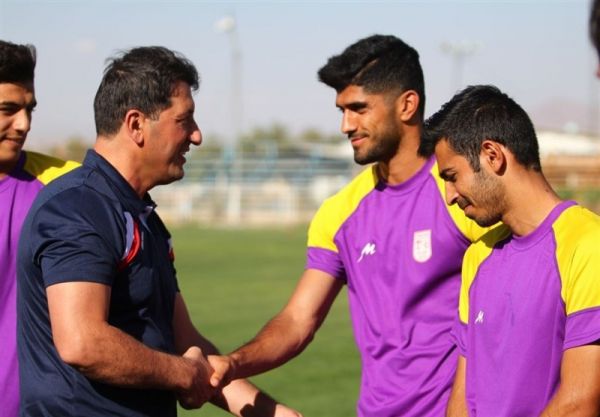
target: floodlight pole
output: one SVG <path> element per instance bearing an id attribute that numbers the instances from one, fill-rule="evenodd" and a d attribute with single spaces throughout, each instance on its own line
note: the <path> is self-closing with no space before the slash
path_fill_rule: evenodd
<path id="1" fill-rule="evenodd" d="M 241 217 L 241 189 L 239 168 L 238 166 L 239 162 L 236 154 L 242 130 L 242 118 L 243 106 L 241 88 L 242 90 L 242 57 L 237 28 L 237 23 L 235 19 L 231 14 L 222 18 L 214 24 L 217 31 L 228 35 L 231 49 L 231 115 L 232 119 L 233 135 L 227 143 L 225 147 L 225 152 L 231 163 L 231 168 L 228 173 L 226 214 L 227 222 L 233 224 L 239 224 Z"/>
<path id="2" fill-rule="evenodd" d="M 453 62 L 453 87 L 455 92 L 463 88 L 463 78 L 466 58 L 472 55 L 479 50 L 482 46 L 480 42 L 461 41 L 463 42 L 443 42 L 440 46 L 442 51 L 449 54 L 452 58 Z"/>

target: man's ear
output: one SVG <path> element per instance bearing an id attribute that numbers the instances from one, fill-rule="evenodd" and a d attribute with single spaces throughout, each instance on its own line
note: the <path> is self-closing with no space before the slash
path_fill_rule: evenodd
<path id="1" fill-rule="evenodd" d="M 144 126 L 147 122 L 147 119 L 144 113 L 136 109 L 131 109 L 126 112 L 124 123 L 124 127 L 128 136 L 135 143 L 139 146 L 143 146 L 144 142 Z"/>
<path id="2" fill-rule="evenodd" d="M 481 143 L 480 159 L 481 165 L 485 164 L 491 170 L 497 174 L 502 175 L 506 168 L 507 159 L 506 150 L 500 143 L 487 139 Z"/>
<path id="3" fill-rule="evenodd" d="M 396 112 L 402 122 L 407 123 L 411 120 L 418 111 L 419 108 L 420 98 L 417 92 L 413 90 L 407 90 L 399 96 L 396 100 Z"/>

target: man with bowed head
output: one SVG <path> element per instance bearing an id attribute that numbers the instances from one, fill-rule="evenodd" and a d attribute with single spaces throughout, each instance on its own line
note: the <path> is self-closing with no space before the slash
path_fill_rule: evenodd
<path id="1" fill-rule="evenodd" d="M 508 417 L 532 416 L 551 417 L 598 417 L 600 409 L 600 217 L 572 201 L 562 201 L 546 180 L 541 169 L 536 134 L 527 113 L 513 100 L 493 86 L 471 86 L 460 92 L 426 122 L 426 143 L 434 148 L 440 175 L 446 183 L 446 203 L 461 207 L 467 216 L 483 226 L 502 221 L 506 228 L 492 230 L 467 250 L 463 262 L 459 312 L 455 333 L 459 351 L 458 367 L 447 416 Z"/>
<path id="2" fill-rule="evenodd" d="M 449 335 L 454 321 L 459 289 L 461 259 L 469 243 L 480 237 L 484 231 L 455 207 L 447 207 L 444 201 L 443 181 L 438 179 L 435 157 L 420 150 L 425 100 L 424 80 L 417 51 L 395 36 L 373 35 L 355 42 L 340 54 L 332 57 L 318 73 L 320 80 L 336 90 L 336 105 L 342 113 L 341 131 L 347 135 L 354 152 L 354 160 L 361 165 L 372 164 L 337 194 L 325 201 L 313 219 L 309 229 L 306 267 L 295 290 L 287 304 L 249 343 L 225 357 L 208 357 L 216 372 L 211 383 L 257 374 L 280 365 L 301 352 L 313 338 L 343 286 L 347 286 L 354 333 L 362 360 L 362 377 L 357 412 L 360 417 L 438 417 L 444 413 L 455 369 L 457 351 Z"/>
<path id="3" fill-rule="evenodd" d="M 19 234 L 25 217 L 37 193 L 51 180 L 77 166 L 75 162 L 66 162 L 34 152 L 22 150 L 31 127 L 32 113 L 36 105 L 34 82 L 34 71 L 36 63 L 36 49 L 31 45 L 22 45 L 0 40 L 0 239 L 2 246 L 0 253 L 0 338 L 0 389 L 2 406 L 0 414 L 5 417 L 14 417 L 18 416 L 19 394 L 19 379 L 17 355 L 16 326 L 17 321 L 16 314 L 16 260 Z"/>
<path id="4" fill-rule="evenodd" d="M 196 408 L 209 400 L 238 416 L 299 416 L 296 412 L 274 401 L 244 380 L 236 381 L 217 392 L 208 384 L 212 369 L 204 357 L 204 353 L 216 353 L 214 346 L 197 331 L 191 321 L 176 279 L 170 235 L 156 212 L 148 191 L 157 185 L 170 183 L 184 177 L 185 155 L 191 147 L 200 145 L 202 138 L 194 117 L 195 105 L 191 93 L 198 88 L 198 75 L 194 65 L 182 56 L 163 47 L 138 47 L 112 59 L 105 71 L 94 102 L 97 137 L 94 149 L 88 152 L 82 166 L 50 184 L 40 193 L 24 223 L 18 254 L 18 335 L 21 370 L 21 416 L 176 416 L 176 399 L 184 408 Z"/>

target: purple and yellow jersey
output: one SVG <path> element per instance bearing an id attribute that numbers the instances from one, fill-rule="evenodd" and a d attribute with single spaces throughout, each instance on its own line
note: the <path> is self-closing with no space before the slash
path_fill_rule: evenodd
<path id="1" fill-rule="evenodd" d="M 393 187 L 379 180 L 374 166 L 365 170 L 337 194 L 325 201 L 313 219 L 309 230 L 306 268 L 323 271 L 347 283 L 354 334 L 362 359 L 362 377 L 358 411 L 359 416 L 439 417 L 443 415 L 456 365 L 455 347 L 450 335 L 457 310 L 462 256 L 469 245 L 486 231 L 467 218 L 457 206 L 446 206 L 444 199 L 444 182 L 437 176 L 438 170 L 434 158 L 430 158 L 419 172 L 402 184 Z"/>
<path id="2" fill-rule="evenodd" d="M 491 232 L 470 248 L 465 254 L 457 330 L 459 350 L 467 359 L 466 383 L 467 401 L 470 416 L 517 417 L 539 415 L 557 390 L 560 380 L 560 367 L 564 350 L 592 343 L 600 338 L 600 217 L 572 202 L 563 202 L 556 207 L 535 231 L 523 237 Z"/>
<path id="3" fill-rule="evenodd" d="M 66 162 L 37 153 L 23 151 L 15 168 L 6 176 L 0 179 L 0 237 L 1 241 L 0 256 L 0 333 L 2 340 L 0 344 L 0 390 L 2 402 L 3 415 L 10 416 L 18 415 L 19 398 L 18 393 L 19 381 L 16 346 L 16 261 L 19 236 L 24 219 L 39 190 L 51 180 L 79 165 L 72 162 Z"/>

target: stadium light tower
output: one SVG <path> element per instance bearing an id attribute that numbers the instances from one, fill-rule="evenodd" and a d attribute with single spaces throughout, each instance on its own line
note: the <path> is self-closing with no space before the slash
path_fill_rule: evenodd
<path id="1" fill-rule="evenodd" d="M 242 111 L 241 77 L 242 75 L 242 60 L 236 20 L 232 15 L 227 15 L 218 20 L 214 26 L 217 32 L 227 34 L 229 38 L 231 49 L 231 112 L 233 131 L 233 135 L 227 143 L 224 149 L 225 152 L 224 157 L 225 162 L 224 166 L 230 167 L 225 174 L 227 191 L 226 212 L 226 220 L 231 224 L 239 224 L 241 220 L 241 191 L 239 162 L 236 156 L 236 147 L 241 135 Z"/>
<path id="2" fill-rule="evenodd" d="M 231 107 L 232 125 L 234 129 L 233 140 L 234 147 L 240 137 L 242 121 L 242 95 L 241 91 L 242 87 L 242 57 L 237 27 L 237 23 L 233 15 L 227 15 L 215 22 L 215 28 L 217 32 L 227 34 L 230 42 L 231 50 Z"/>
<path id="3" fill-rule="evenodd" d="M 452 42 L 444 41 L 440 46 L 442 51 L 449 54 L 452 58 L 453 62 L 453 87 L 455 92 L 463 88 L 463 84 L 464 68 L 466 59 L 482 48 L 481 42 L 464 41 L 456 42 Z"/>

